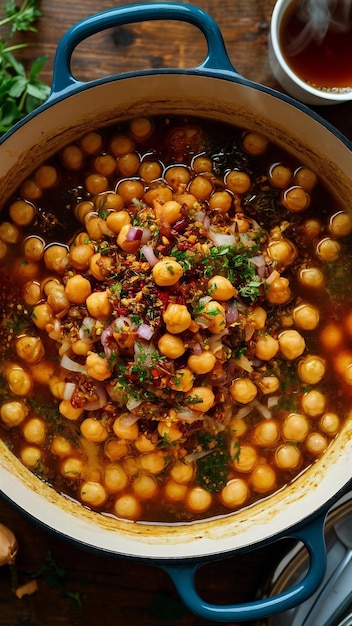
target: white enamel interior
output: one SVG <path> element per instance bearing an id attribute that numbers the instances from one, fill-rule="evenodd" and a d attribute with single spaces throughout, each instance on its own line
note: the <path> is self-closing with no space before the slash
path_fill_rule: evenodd
<path id="1" fill-rule="evenodd" d="M 319 173 L 345 206 L 351 209 L 352 185 L 352 154 L 346 145 L 327 128 L 298 108 L 258 89 L 219 78 L 169 73 L 157 75 L 146 75 L 107 82 L 83 90 L 41 111 L 10 136 L 0 147 L 1 203 L 5 200 L 31 170 L 48 156 L 89 129 L 136 116 L 171 113 L 192 114 L 224 121 L 263 132 L 292 152 Z M 11 500 L 44 525 L 81 544 L 110 553 L 147 559 L 170 560 L 230 553 L 273 537 L 313 514 L 345 487 L 352 476 L 352 414 L 342 432 L 330 446 L 324 456 L 290 486 L 249 508 L 225 518 L 187 525 L 167 526 L 127 522 L 93 513 L 80 505 L 59 495 L 51 488 L 36 478 L 14 458 L 4 444 L 0 441 L 0 490 Z"/>

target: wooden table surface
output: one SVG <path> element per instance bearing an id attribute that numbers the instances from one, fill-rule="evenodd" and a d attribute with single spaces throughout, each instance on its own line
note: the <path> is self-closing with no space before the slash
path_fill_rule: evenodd
<path id="1" fill-rule="evenodd" d="M 151 626 L 172 624 L 176 626 L 202 626 L 221 622 L 210 622 L 192 615 L 180 602 L 171 580 L 162 570 L 149 565 L 92 554 L 81 550 L 46 532 L 4 502 L 0 502 L 0 521 L 13 529 L 18 539 L 20 547 L 17 562 L 19 584 L 24 584 L 34 576 L 38 583 L 38 591 L 19 600 L 11 589 L 8 566 L 0 567 L 0 626 L 84 626 Z M 74 53 L 72 67 L 76 77 L 86 81 L 126 71 L 161 67 L 193 67 L 202 61 L 206 50 L 203 35 L 193 27 L 183 22 L 155 22 L 128 25 L 100 33 L 79 45 Z M 249 79 L 279 89 L 270 71 L 267 53 L 268 32 L 274 0 L 203 0 L 191 3 L 210 13 L 220 26 L 231 61 L 238 72 Z M 251 600 L 285 547 L 280 544 L 202 567 L 199 576 L 199 587 L 204 598 L 212 602 L 233 603 Z M 130 5 L 134 2 L 115 0 L 81 0 L 61 0 L 57 2 L 42 0 L 41 5 L 42 17 L 38 23 L 38 32 L 25 36 L 30 45 L 21 55 L 26 63 L 46 53 L 49 58 L 40 78 L 51 85 L 53 60 L 57 43 L 70 26 L 89 15 L 121 5 Z M 343 105 L 320 108 L 318 112 L 352 140 L 352 102 Z"/>

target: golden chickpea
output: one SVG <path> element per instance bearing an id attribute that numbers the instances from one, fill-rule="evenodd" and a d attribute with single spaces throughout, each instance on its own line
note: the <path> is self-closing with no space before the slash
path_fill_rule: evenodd
<path id="1" fill-rule="evenodd" d="M 110 377 L 112 372 L 111 373 L 110 365 L 107 359 L 102 357 L 96 353 L 91 352 L 87 354 L 86 362 L 86 366 L 87 374 L 96 380 L 103 381 Z"/>
<path id="2" fill-rule="evenodd" d="M 95 210 L 99 212 L 99 211 L 104 210 L 109 212 L 112 211 L 119 211 L 123 209 L 124 205 L 122 197 L 114 191 L 108 190 L 108 191 L 96 195 L 94 199 L 94 206 Z"/>
<path id="3" fill-rule="evenodd" d="M 151 134 L 153 130 L 153 123 L 150 119 L 143 117 L 133 119 L 130 123 L 130 131 L 136 141 L 143 141 L 147 139 Z"/>
<path id="4" fill-rule="evenodd" d="M 102 318 L 103 319 L 107 318 L 111 315 L 112 309 L 112 305 L 109 299 L 109 293 L 106 291 L 98 291 L 90 294 L 86 299 L 86 304 L 89 314 L 93 317 L 98 319 Z"/>
<path id="5" fill-rule="evenodd" d="M 140 500 L 149 500 L 155 498 L 159 491 L 158 484 L 154 476 L 147 474 L 142 474 L 134 478 L 132 486 L 134 492 L 139 499 Z"/>
<path id="6" fill-rule="evenodd" d="M 28 281 L 23 287 L 22 292 L 24 301 L 27 305 L 32 306 L 36 305 L 40 301 L 42 297 L 42 293 L 40 284 L 36 281 Z"/>
<path id="7" fill-rule="evenodd" d="M 245 420 L 240 418 L 232 418 L 229 425 L 229 433 L 232 439 L 231 444 L 231 448 L 230 453 L 232 458 L 234 453 L 238 447 L 238 443 L 237 438 L 245 435 L 248 430 L 248 426 Z M 232 447 L 234 448 L 232 451 Z"/>
<path id="8" fill-rule="evenodd" d="M 29 202 L 22 200 L 16 200 L 10 205 L 9 210 L 9 215 L 14 224 L 20 227 L 27 226 L 31 223 L 35 216 L 36 211 L 34 206 Z"/>
<path id="9" fill-rule="evenodd" d="M 213 164 L 211 159 L 204 154 L 200 154 L 195 157 L 192 161 L 192 169 L 196 174 L 207 172 L 212 172 L 213 168 Z"/>
<path id="10" fill-rule="evenodd" d="M 331 412 L 326 412 L 328 413 L 324 413 L 320 419 L 319 424 L 320 429 L 328 436 L 332 437 L 336 435 L 339 431 L 340 427 L 340 420 L 339 416 L 335 413 Z"/>
<path id="11" fill-rule="evenodd" d="M 290 413 L 285 419 L 282 426 L 282 430 L 284 438 L 288 441 L 301 442 L 305 440 L 309 432 L 309 424 L 306 418 L 302 415 L 298 413 Z"/>
<path id="12" fill-rule="evenodd" d="M 20 189 L 20 194 L 25 200 L 29 201 L 33 201 L 39 200 L 42 196 L 42 190 L 33 178 L 29 178 L 25 180 Z"/>
<path id="13" fill-rule="evenodd" d="M 318 179 L 317 175 L 309 168 L 305 166 L 301 166 L 294 173 L 294 180 L 296 184 L 304 188 L 305 190 L 310 191 L 317 185 Z"/>
<path id="14" fill-rule="evenodd" d="M 176 460 L 175 464 L 174 464 L 169 473 L 169 476 L 177 483 L 185 484 L 191 482 L 194 476 L 195 470 L 195 466 L 191 463 L 185 463 L 180 460 Z"/>
<path id="15" fill-rule="evenodd" d="M 105 442 L 104 449 L 104 453 L 107 458 L 112 461 L 115 461 L 127 456 L 129 452 L 129 442 L 125 440 L 116 438 L 110 438 Z"/>
<path id="16" fill-rule="evenodd" d="M 84 408 L 80 407 L 73 407 L 70 401 L 68 400 L 62 399 L 59 405 L 59 411 L 62 416 L 71 421 L 77 421 L 82 415 L 84 411 Z"/>
<path id="17" fill-rule="evenodd" d="M 96 279 L 100 281 L 104 281 L 109 275 L 111 271 L 112 267 L 113 261 L 111 257 L 106 257 L 99 252 L 92 255 L 89 262 L 89 271 Z"/>
<path id="18" fill-rule="evenodd" d="M 164 470 L 166 463 L 164 455 L 161 450 L 157 450 L 144 454 L 140 456 L 139 461 L 140 468 L 144 471 L 153 475 L 159 474 Z"/>
<path id="19" fill-rule="evenodd" d="M 279 345 L 281 354 L 288 360 L 293 360 L 301 356 L 305 349 L 305 341 L 302 335 L 297 331 L 293 329 L 289 329 L 282 332 L 279 336 Z"/>
<path id="20" fill-rule="evenodd" d="M 25 419 L 28 414 L 28 407 L 22 402 L 17 400 L 15 401 L 7 401 L 2 404 L 0 411 L 0 416 L 1 420 L 6 426 L 11 428 L 19 426 Z"/>
<path id="21" fill-rule="evenodd" d="M 55 435 L 52 441 L 51 448 L 52 453 L 57 456 L 63 458 L 67 456 L 72 453 L 73 447 L 69 440 L 64 437 L 60 435 Z"/>
<path id="22" fill-rule="evenodd" d="M 41 360 L 44 356 L 45 351 L 44 346 L 40 337 L 31 336 L 27 335 L 23 335 L 16 340 L 15 346 L 16 352 L 19 358 L 23 361 L 28 364 L 33 364 Z"/>
<path id="23" fill-rule="evenodd" d="M 158 286 L 171 286 L 177 283 L 179 279 L 183 276 L 183 270 L 181 265 L 177 261 L 170 259 L 164 259 L 157 262 L 153 267 L 152 272 L 153 278 L 155 282 Z"/>
<path id="24" fill-rule="evenodd" d="M 319 268 L 313 267 L 308 268 L 303 268 L 299 270 L 298 277 L 299 281 L 304 287 L 308 288 L 319 289 L 324 286 L 324 276 L 322 272 Z"/>
<path id="25" fill-rule="evenodd" d="M 170 359 L 175 359 L 183 355 L 186 350 L 184 343 L 181 338 L 174 335 L 170 333 L 166 333 L 161 336 L 158 342 L 158 347 L 160 352 L 165 356 Z"/>
<path id="26" fill-rule="evenodd" d="M 128 206 L 134 199 L 141 200 L 144 194 L 144 184 L 138 179 L 132 179 L 128 180 L 124 180 L 118 183 L 116 191 L 122 198 L 125 206 Z"/>
<path id="27" fill-rule="evenodd" d="M 285 190 L 282 194 L 281 202 L 285 208 L 294 213 L 298 213 L 303 211 L 307 209 L 310 205 L 310 194 L 306 190 L 301 187 L 297 185 L 298 186 L 293 186 Z"/>
<path id="28" fill-rule="evenodd" d="M 165 170 L 164 174 L 164 178 L 167 183 L 175 193 L 183 193 L 186 189 L 191 177 L 189 172 L 187 168 L 183 166 L 179 165 L 175 165 L 170 167 Z"/>
<path id="29" fill-rule="evenodd" d="M 139 467 L 137 458 L 134 456 L 126 456 L 123 460 L 123 466 L 129 476 L 135 476 L 140 473 L 140 469 Z"/>
<path id="30" fill-rule="evenodd" d="M 254 325 L 255 329 L 257 330 L 265 328 L 267 316 L 266 310 L 259 306 L 255 306 L 249 313 L 248 318 L 247 316 L 248 322 L 249 322 Z"/>
<path id="31" fill-rule="evenodd" d="M 133 151 L 135 147 L 135 143 L 134 143 L 133 139 L 128 136 L 121 133 L 114 136 L 111 141 L 110 146 L 113 153 L 116 157 L 120 157 Z"/>
<path id="32" fill-rule="evenodd" d="M 42 303 L 44 304 L 39 304 L 34 307 L 32 315 L 32 320 L 35 325 L 40 329 L 44 330 L 48 323 L 52 323 L 53 319 L 53 310 L 48 303 Z"/>
<path id="33" fill-rule="evenodd" d="M 254 156 L 258 156 L 262 154 L 266 151 L 269 144 L 269 140 L 264 136 L 255 132 L 249 131 L 244 134 L 242 141 L 242 144 L 245 151 Z"/>
<path id="34" fill-rule="evenodd" d="M 202 308 L 201 317 L 206 319 L 207 328 L 211 333 L 216 334 L 223 331 L 226 326 L 226 319 L 225 310 L 223 306 L 218 302 L 214 300 L 209 300 Z"/>
<path id="35" fill-rule="evenodd" d="M 23 424 L 22 431 L 25 440 L 29 443 L 40 445 L 44 443 L 46 436 L 46 428 L 44 420 L 37 417 L 32 417 Z"/>
<path id="36" fill-rule="evenodd" d="M 254 430 L 253 436 L 253 440 L 256 445 L 261 446 L 271 446 L 277 443 L 280 436 L 280 431 L 278 423 L 272 419 L 268 419 L 262 421 L 257 424 Z"/>
<path id="37" fill-rule="evenodd" d="M 84 481 L 80 487 L 79 492 L 79 497 L 82 502 L 92 507 L 101 507 L 106 501 L 108 496 L 107 492 L 102 484 L 98 482 L 92 481 Z"/>
<path id="38" fill-rule="evenodd" d="M 301 381 L 308 384 L 316 384 L 320 382 L 324 376 L 326 371 L 326 365 L 325 361 L 322 357 L 315 355 L 310 354 L 305 357 L 299 361 L 297 371 L 298 371 L 298 375 Z"/>
<path id="39" fill-rule="evenodd" d="M 262 494 L 267 493 L 271 491 L 275 488 L 276 484 L 276 472 L 270 465 L 265 463 L 266 464 L 259 464 L 254 468 L 250 478 L 253 489 L 255 491 Z"/>
<path id="40" fill-rule="evenodd" d="M 252 471 L 258 462 L 258 457 L 257 452 L 255 447 L 247 444 L 240 445 L 240 451 L 238 456 L 236 455 L 232 462 L 234 469 L 242 473 L 248 473 Z"/>
<path id="41" fill-rule="evenodd" d="M 194 209 L 198 208 L 198 203 L 197 199 L 193 194 L 187 193 L 186 192 L 182 194 L 174 194 L 174 199 L 187 209 L 188 211 L 192 211 Z"/>
<path id="42" fill-rule="evenodd" d="M 162 174 L 162 169 L 161 164 L 157 161 L 150 161 L 146 160 L 141 163 L 138 171 L 138 175 L 146 182 L 149 183 L 155 180 L 160 178 Z"/>
<path id="43" fill-rule="evenodd" d="M 140 160 L 139 156 L 136 152 L 132 152 L 125 155 L 119 157 L 117 161 L 117 170 L 119 171 L 120 175 L 125 177 L 134 176 L 138 172 L 140 164 Z"/>
<path id="44" fill-rule="evenodd" d="M 312 389 L 304 394 L 301 401 L 302 408 L 305 414 L 310 417 L 315 418 L 321 416 L 324 412 L 326 408 L 326 398 L 323 393 L 316 389 Z"/>
<path id="45" fill-rule="evenodd" d="M 160 206 L 160 210 L 162 221 L 168 224 L 172 225 L 182 218 L 181 204 L 175 200 L 169 200 Z"/>
<path id="46" fill-rule="evenodd" d="M 39 263 L 35 262 L 30 262 L 25 259 L 21 257 L 17 257 L 12 267 L 12 278 L 22 283 L 29 280 L 34 280 L 38 275 L 40 271 L 40 267 Z"/>
<path id="47" fill-rule="evenodd" d="M 94 249 L 88 244 L 79 244 L 71 247 L 69 255 L 70 264 L 75 270 L 82 271 L 86 271 L 89 267 L 90 260 L 94 253 Z"/>
<path id="48" fill-rule="evenodd" d="M 246 503 L 249 498 L 250 494 L 247 482 L 240 478 L 236 478 L 229 481 L 222 489 L 220 493 L 220 498 L 223 504 L 227 507 L 232 508 L 240 506 Z"/>
<path id="49" fill-rule="evenodd" d="M 187 484 L 178 483 L 172 480 L 167 480 L 164 487 L 164 493 L 165 497 L 168 501 L 175 502 L 182 502 L 185 500 L 188 490 Z"/>
<path id="50" fill-rule="evenodd" d="M 264 361 L 268 361 L 275 357 L 279 350 L 279 341 L 270 335 L 265 334 L 258 337 L 255 347 L 255 356 L 259 359 Z"/>
<path id="51" fill-rule="evenodd" d="M 196 374 L 204 374 L 210 372 L 214 367 L 216 362 L 216 358 L 214 354 L 207 349 L 199 354 L 193 354 L 189 356 L 187 363 L 188 367 Z"/>
<path id="52" fill-rule="evenodd" d="M 325 237 L 317 244 L 316 249 L 316 255 L 321 261 L 329 263 L 336 261 L 339 258 L 341 250 L 341 246 L 339 242 L 335 240 L 328 237 Z"/>
<path id="53" fill-rule="evenodd" d="M 125 489 L 129 482 L 129 476 L 121 465 L 117 463 L 110 463 L 106 465 L 104 472 L 104 483 L 107 490 L 112 493 L 116 493 Z"/>
<path id="54" fill-rule="evenodd" d="M 183 392 L 183 393 L 187 392 L 192 388 L 194 380 L 194 374 L 190 369 L 186 368 L 179 368 L 172 377 L 168 385 L 172 390 Z"/>
<path id="55" fill-rule="evenodd" d="M 305 236 L 309 241 L 311 241 L 318 237 L 320 235 L 324 228 L 322 224 L 319 220 L 311 218 L 308 219 L 303 222 L 303 228 Z"/>
<path id="56" fill-rule="evenodd" d="M 183 437 L 183 433 L 178 427 L 177 423 L 168 424 L 162 420 L 158 424 L 158 434 L 168 442 L 177 441 Z"/>
<path id="57" fill-rule="evenodd" d="M 7 383 L 10 390 L 13 395 L 20 396 L 27 396 L 31 393 L 32 389 L 33 383 L 32 379 L 29 373 L 23 368 L 19 365 L 15 363 L 11 363 L 6 367 L 4 372 Z"/>
<path id="58" fill-rule="evenodd" d="M 78 481 L 83 477 L 85 470 L 85 465 L 84 460 L 75 456 L 68 456 L 62 459 L 60 466 L 60 472 L 62 476 L 66 479 Z"/>
<path id="59" fill-rule="evenodd" d="M 123 226 L 129 226 L 131 223 L 131 219 L 128 212 L 123 210 L 117 210 L 109 213 L 106 219 L 106 223 L 109 229 L 113 231 L 115 234 L 119 234 Z"/>
<path id="60" fill-rule="evenodd" d="M 44 252 L 45 241 L 39 236 L 31 235 L 24 240 L 23 245 L 23 253 L 25 258 L 30 262 L 38 262 L 43 258 Z"/>
<path id="61" fill-rule="evenodd" d="M 225 179 L 225 184 L 230 191 L 237 194 L 243 194 L 248 192 L 251 187 L 251 180 L 249 176 L 246 172 L 236 170 L 232 170 L 226 174 Z"/>
<path id="62" fill-rule="evenodd" d="M 167 330 L 169 333 L 176 334 L 181 333 L 187 329 L 188 329 L 191 324 L 192 320 L 190 313 L 185 305 L 176 304 L 170 303 L 167 308 L 163 314 L 163 319 L 166 325 Z"/>
<path id="63" fill-rule="evenodd" d="M 280 270 L 285 269 L 293 263 L 297 256 L 297 249 L 295 245 L 290 241 L 283 238 L 276 241 L 272 241 L 267 248 L 267 252 L 270 258 Z"/>
<path id="64" fill-rule="evenodd" d="M 49 383 L 49 387 L 52 394 L 55 398 L 59 399 L 63 399 L 65 394 L 65 387 L 66 385 L 65 380 L 59 377 L 54 375 L 50 380 Z"/>
<path id="65" fill-rule="evenodd" d="M 67 245 L 54 244 L 50 244 L 45 248 L 43 258 L 46 267 L 51 271 L 53 271 L 59 274 L 63 274 L 66 270 L 69 261 L 68 254 L 69 251 Z"/>
<path id="66" fill-rule="evenodd" d="M 40 188 L 44 190 L 53 188 L 57 184 L 59 176 L 56 167 L 48 164 L 44 164 L 39 167 L 36 171 L 34 177 L 36 182 Z"/>
<path id="67" fill-rule="evenodd" d="M 312 432 L 307 438 L 305 442 L 305 446 L 307 450 L 312 456 L 316 457 L 320 457 L 326 449 L 328 445 L 328 441 L 325 435 L 318 432 Z"/>
<path id="68" fill-rule="evenodd" d="M 92 291 L 91 285 L 88 279 L 83 277 L 79 273 L 69 278 L 65 286 L 65 294 L 70 303 L 77 304 L 84 304 L 89 296 L 91 295 Z"/>
<path id="69" fill-rule="evenodd" d="M 84 340 L 79 339 L 71 344 L 71 349 L 74 354 L 81 356 L 86 356 L 88 353 L 94 349 L 94 342 L 90 343 Z"/>
<path id="70" fill-rule="evenodd" d="M 244 376 L 240 378 L 235 379 L 230 388 L 230 393 L 234 401 L 243 404 L 247 404 L 253 401 L 257 395 L 257 387 L 248 377 Z"/>
<path id="71" fill-rule="evenodd" d="M 278 390 L 280 386 L 280 382 L 278 378 L 274 375 L 267 375 L 260 378 L 257 382 L 257 384 L 262 393 L 266 395 L 274 393 Z"/>
<path id="72" fill-rule="evenodd" d="M 96 419 L 92 417 L 87 417 L 89 418 L 84 419 L 80 425 L 80 430 L 84 438 L 88 441 L 97 443 L 101 443 L 105 441 L 108 437 L 108 432 L 106 427 L 101 421 Z"/>
<path id="73" fill-rule="evenodd" d="M 107 177 L 99 173 L 94 173 L 87 176 L 85 180 L 85 186 L 88 192 L 94 195 L 101 193 L 105 191 L 109 188 L 109 183 Z"/>
<path id="74" fill-rule="evenodd" d="M 55 369 L 55 364 L 51 361 L 43 360 L 38 363 L 31 365 L 31 375 L 35 383 L 42 385 L 49 386 L 50 381 L 54 375 Z"/>
<path id="75" fill-rule="evenodd" d="M 143 433 L 139 433 L 138 437 L 134 440 L 134 445 L 137 450 L 142 453 L 146 452 L 150 452 L 154 450 L 157 446 L 157 445 L 153 440 L 149 438 Z"/>
<path id="76" fill-rule="evenodd" d="M 76 171 L 80 170 L 83 166 L 85 162 L 84 154 L 80 148 L 80 147 L 74 144 L 72 144 L 67 146 L 62 150 L 61 155 L 61 161 L 64 167 L 69 170 Z"/>
<path id="77" fill-rule="evenodd" d="M 87 155 L 92 155 L 96 154 L 100 150 L 101 150 L 103 145 L 103 141 L 102 137 L 97 131 L 92 131 L 87 133 L 82 137 L 80 138 L 79 142 L 80 146 L 84 151 Z"/>
<path id="78" fill-rule="evenodd" d="M 208 387 L 193 387 L 188 393 L 185 399 L 185 403 L 191 408 L 197 411 L 203 412 L 207 412 L 214 404 L 215 398 L 213 391 Z"/>
<path id="79" fill-rule="evenodd" d="M 266 292 L 266 297 L 268 301 L 272 304 L 282 304 L 287 303 L 291 296 L 291 290 L 289 284 L 289 280 L 285 277 L 279 276 L 270 283 L 268 288 Z"/>
<path id="80" fill-rule="evenodd" d="M 290 444 L 286 444 L 278 447 L 275 452 L 274 458 L 276 466 L 280 469 L 289 470 L 296 469 L 301 464 L 302 458 L 301 452 L 297 446 Z"/>
<path id="81" fill-rule="evenodd" d="M 219 211 L 224 214 L 228 213 L 232 206 L 233 198 L 231 194 L 225 190 L 223 191 L 214 191 L 209 199 L 209 207 L 211 210 L 215 210 Z"/>
<path id="82" fill-rule="evenodd" d="M 215 275 L 208 280 L 207 288 L 209 294 L 217 300 L 226 301 L 230 299 L 237 294 L 237 290 L 227 278 L 223 276 L 219 275 Z"/>
<path id="83" fill-rule="evenodd" d="M 9 244 L 13 244 L 18 243 L 20 236 L 20 230 L 16 225 L 11 222 L 6 222 L 6 221 L 0 224 L 0 240 L 4 242 Z M 28 260 L 37 260 L 39 259 L 34 259 L 28 258 Z M 24 255 L 27 259 L 25 252 L 24 250 Z"/>
<path id="84" fill-rule="evenodd" d="M 19 454 L 21 462 L 27 467 L 34 469 L 39 467 L 41 463 L 43 458 L 43 454 L 41 450 L 37 446 L 31 445 L 27 445 L 22 447 Z"/>
<path id="85" fill-rule="evenodd" d="M 343 330 L 340 325 L 334 322 L 330 322 L 325 325 L 321 331 L 319 336 L 319 340 L 321 345 L 324 350 L 329 351 L 334 351 L 342 345 L 344 339 L 344 335 Z"/>
<path id="86" fill-rule="evenodd" d="M 280 163 L 276 163 L 271 165 L 268 172 L 268 179 L 270 184 L 274 187 L 278 189 L 285 189 L 290 183 L 292 179 L 292 170 L 288 167 Z"/>
<path id="87" fill-rule="evenodd" d="M 115 434 L 118 438 L 130 441 L 136 440 L 139 434 L 138 422 L 134 422 L 130 423 L 120 416 L 115 419 L 113 425 L 113 430 Z"/>
<path id="88" fill-rule="evenodd" d="M 140 503 L 136 497 L 130 494 L 126 494 L 116 499 L 113 508 L 115 515 L 119 518 L 125 519 L 136 520 L 140 518 L 142 512 L 142 508 Z"/>
<path id="89" fill-rule="evenodd" d="M 193 195 L 200 201 L 210 200 L 209 199 L 213 191 L 213 185 L 210 179 L 203 175 L 199 174 L 194 177 L 189 186 L 189 192 Z"/>
<path id="90" fill-rule="evenodd" d="M 174 199 L 174 195 L 171 189 L 163 184 L 165 183 L 161 183 L 156 186 L 153 185 L 149 190 L 144 193 L 143 199 L 146 204 L 153 207 L 154 202 L 163 203 L 170 200 Z"/>
<path id="91" fill-rule="evenodd" d="M 187 492 L 185 504 L 191 511 L 199 513 L 204 512 L 209 509 L 212 503 L 212 495 L 207 491 L 203 488 L 199 486 L 195 486 Z"/>
<path id="92" fill-rule="evenodd" d="M 315 329 L 318 325 L 320 320 L 319 310 L 314 306 L 310 304 L 303 303 L 294 308 L 293 313 L 293 320 L 296 326 L 301 329 L 306 330 L 311 330 Z"/>
<path id="93" fill-rule="evenodd" d="M 93 162 L 93 166 L 97 174 L 104 178 L 106 180 L 115 173 L 117 165 L 116 160 L 112 155 L 104 153 L 105 154 L 100 154 L 95 157 Z M 101 189 L 101 193 L 107 190 L 107 186 L 106 185 L 105 188 Z M 92 181 L 94 180 L 92 177 Z"/>
<path id="94" fill-rule="evenodd" d="M 329 222 L 329 229 L 332 236 L 337 238 L 349 236 L 352 232 L 352 220 L 350 215 L 343 211 L 338 211 L 330 217 Z"/>

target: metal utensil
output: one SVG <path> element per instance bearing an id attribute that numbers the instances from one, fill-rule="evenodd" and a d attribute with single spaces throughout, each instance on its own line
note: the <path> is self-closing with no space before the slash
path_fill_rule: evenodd
<path id="1" fill-rule="evenodd" d="M 323 595 L 327 596 L 352 558 L 352 520 L 350 515 L 336 522 L 333 528 L 338 539 L 347 549 L 346 554 L 337 567 L 333 571 L 321 587 L 314 601 L 303 622 L 302 626 L 310 626 L 314 625 L 314 620 L 320 608 L 319 604 Z"/>

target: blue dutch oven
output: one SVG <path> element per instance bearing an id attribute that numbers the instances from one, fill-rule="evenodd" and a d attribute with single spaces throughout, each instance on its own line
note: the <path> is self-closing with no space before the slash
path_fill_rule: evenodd
<path id="1" fill-rule="evenodd" d="M 349 207 L 352 194 L 352 144 L 335 129 L 306 107 L 284 95 L 245 79 L 234 70 L 227 55 L 219 28 L 212 18 L 197 7 L 184 4 L 155 3 L 116 8 L 93 16 L 73 26 L 60 41 L 55 58 L 52 89 L 48 101 L 19 123 L 0 140 L 1 203 L 5 202 L 20 183 L 37 165 L 64 146 L 89 130 L 137 116 L 171 114 L 190 114 L 209 119 L 219 120 L 263 133 L 317 171 L 344 206 Z M 279 492 L 244 510 L 222 518 L 171 526 L 129 522 L 97 514 L 61 496 L 33 475 L 15 459 L 4 443 L 0 441 L 0 490 L 5 497 L 46 528 L 85 548 L 112 556 L 134 559 L 159 565 L 170 575 L 184 603 L 193 613 L 210 620 L 225 622 L 254 620 L 286 610 L 306 600 L 321 583 L 326 568 L 326 551 L 324 541 L 324 521 L 329 508 L 351 486 L 352 468 L 352 415 L 324 455 L 292 484 Z M 70 64 L 73 51 L 82 40 L 104 29 L 135 22 L 163 19 L 190 22 L 202 31 L 207 43 L 207 56 L 200 66 L 188 69 L 157 69 L 126 73 L 85 83 L 77 80 L 72 74 Z M 220 606 L 203 601 L 196 589 L 196 573 L 207 562 L 250 551 L 284 537 L 295 537 L 305 544 L 310 556 L 309 571 L 302 581 L 276 596 L 243 604 Z"/>

